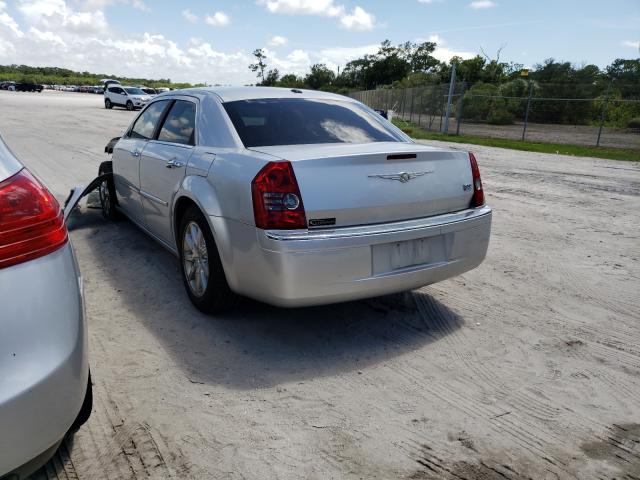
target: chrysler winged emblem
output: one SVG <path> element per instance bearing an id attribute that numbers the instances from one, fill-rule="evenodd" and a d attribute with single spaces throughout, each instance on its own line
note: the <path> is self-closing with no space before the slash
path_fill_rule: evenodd
<path id="1" fill-rule="evenodd" d="M 415 178 L 420 177 L 427 174 L 434 173 L 430 169 L 429 171 L 415 172 L 402 172 L 394 174 L 380 174 L 370 175 L 367 177 L 374 178 L 378 178 L 385 179 L 394 180 L 398 181 L 402 183 L 406 183 Z"/>

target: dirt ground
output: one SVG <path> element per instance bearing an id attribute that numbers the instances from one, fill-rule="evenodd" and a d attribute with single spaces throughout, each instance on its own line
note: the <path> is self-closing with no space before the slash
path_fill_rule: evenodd
<path id="1" fill-rule="evenodd" d="M 587 146 L 596 146 L 599 127 L 591 125 L 572 125 L 528 123 L 526 133 L 526 141 L 566 144 L 573 144 Z M 465 121 L 460 126 L 460 135 L 465 135 L 516 140 L 521 140 L 523 131 L 523 122 L 516 122 L 512 125 L 492 125 L 485 123 L 474 123 Z M 600 147 L 613 147 L 631 149 L 640 149 L 640 132 L 623 128 L 603 127 L 600 140 Z M 417 111 L 413 115 L 406 113 L 402 118 L 420 125 L 428 131 L 429 118 L 425 116 L 418 116 Z M 436 117 L 431 126 L 431 131 L 440 132 L 441 124 L 440 117 Z M 449 133 L 455 133 L 457 127 L 456 120 L 452 118 L 449 124 Z"/>
<path id="2" fill-rule="evenodd" d="M 531 479 L 640 479 L 640 164 L 524 152 L 473 146 L 481 168 L 488 202 L 494 209 L 493 233 L 487 259 L 478 269 L 459 277 L 406 294 L 319 308 L 281 310 L 247 300 L 227 316 L 206 316 L 194 310 L 183 290 L 177 260 L 128 222 L 108 223 L 98 211 L 84 207 L 75 213 L 71 235 L 83 274 L 95 401 L 92 418 L 36 477 L 69 479 L 190 478 L 261 479 Z M 0 92 L 0 132 L 14 152 L 63 199 L 71 187 L 94 178 L 106 142 L 126 127 L 134 115 L 123 110 L 105 110 L 99 95 L 48 92 L 39 94 Z"/>

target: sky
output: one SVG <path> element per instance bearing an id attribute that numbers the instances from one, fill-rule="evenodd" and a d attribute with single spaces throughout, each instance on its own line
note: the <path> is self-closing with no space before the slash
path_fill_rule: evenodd
<path id="1" fill-rule="evenodd" d="M 304 74 L 313 63 L 323 63 L 336 71 L 349 61 L 368 53 L 375 53 L 381 41 L 388 39 L 395 44 L 407 41 L 434 41 L 439 45 L 434 56 L 447 62 L 453 54 L 467 59 L 483 51 L 493 58 L 502 46 L 501 60 L 512 61 L 531 67 L 547 58 L 605 67 L 615 58 L 640 58 L 640 0 L 400 0 L 191 0 L 175 1 L 153 0 L 0 0 L 0 64 L 23 64 L 35 66 L 57 66 L 76 70 L 142 78 L 166 78 L 177 81 L 240 85 L 255 82 L 255 74 L 248 69 L 255 48 L 264 49 L 269 67 L 287 73 Z"/>

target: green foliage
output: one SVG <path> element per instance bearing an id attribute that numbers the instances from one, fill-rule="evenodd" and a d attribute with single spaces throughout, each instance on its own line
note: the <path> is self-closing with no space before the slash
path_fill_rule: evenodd
<path id="1" fill-rule="evenodd" d="M 499 109 L 495 109 L 490 112 L 487 118 L 487 123 L 494 125 L 509 125 L 513 124 L 513 115 L 505 108 L 501 108 Z"/>
<path id="2" fill-rule="evenodd" d="M 463 102 L 463 118 L 472 121 L 485 121 L 493 110 L 500 108 L 505 108 L 505 103 L 503 99 L 495 98 L 498 93 L 498 87 L 492 84 L 487 84 L 480 82 L 471 87 L 465 94 Z"/>
<path id="3" fill-rule="evenodd" d="M 270 69 L 264 77 L 262 83 L 261 81 L 260 85 L 265 86 L 275 86 L 278 84 L 279 76 L 279 71 L 276 69 Z"/>
<path id="4" fill-rule="evenodd" d="M 311 68 L 309 74 L 305 77 L 304 82 L 309 88 L 314 89 L 320 89 L 323 87 L 330 85 L 334 82 L 336 76 L 334 72 L 328 68 L 327 68 L 325 64 L 314 64 Z"/>
<path id="5" fill-rule="evenodd" d="M 639 130 L 640 130 L 640 117 L 634 117 L 636 118 L 631 118 L 627 123 L 626 127 L 630 129 Z"/>
<path id="6" fill-rule="evenodd" d="M 255 63 L 249 65 L 249 69 L 256 74 L 257 78 L 264 79 L 264 72 L 267 67 L 266 62 L 267 57 L 262 49 L 255 49 L 253 53 L 256 60 Z"/>
<path id="7" fill-rule="evenodd" d="M 306 86 L 303 79 L 299 77 L 294 74 L 289 74 L 282 76 L 278 83 L 278 86 L 288 88 L 305 88 Z"/>

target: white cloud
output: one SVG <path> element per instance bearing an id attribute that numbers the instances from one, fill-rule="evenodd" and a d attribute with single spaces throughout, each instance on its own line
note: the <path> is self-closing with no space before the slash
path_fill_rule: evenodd
<path id="1" fill-rule="evenodd" d="M 137 9 L 144 12 L 150 12 L 151 10 L 149 6 L 142 0 L 131 0 L 131 4 L 133 8 Z"/>
<path id="2" fill-rule="evenodd" d="M 87 8 L 85 0 L 16 0 L 18 15 L 12 19 L 6 8 L 6 0 L 0 0 L 0 64 L 22 64 L 39 66 L 50 65 L 82 71 L 111 73 L 115 75 L 142 78 L 169 78 L 175 81 L 239 84 L 256 83 L 256 76 L 247 68 L 254 60 L 249 50 L 238 48 L 218 50 L 215 43 L 196 38 L 183 42 L 177 42 L 168 36 L 148 33 L 142 30 L 138 33 L 125 33 L 118 28 L 117 17 L 113 17 L 114 27 L 109 25 L 108 19 L 101 8 Z M 350 47 L 289 49 L 277 36 L 271 38 L 266 50 L 268 68 L 277 68 L 281 75 L 289 73 L 306 74 L 313 63 L 325 63 L 333 72 L 355 58 L 378 52 L 379 44 L 368 44 Z M 88 0 L 106 5 L 115 2 L 118 6 L 131 5 L 131 0 Z M 461 53 L 452 47 L 448 50 L 439 47 L 436 54 L 439 58 Z M 318 0 L 326 6 L 336 3 Z M 337 22 L 341 17 L 333 17 Z"/>
<path id="3" fill-rule="evenodd" d="M 200 18 L 195 14 L 189 9 L 186 9 L 182 11 L 183 18 L 184 17 L 188 22 L 196 24 Z"/>
<path id="4" fill-rule="evenodd" d="M 472 1 L 469 5 L 470 8 L 475 9 L 484 9 L 491 8 L 496 6 L 498 5 L 494 2 L 490 0 L 475 0 L 477 1 Z"/>
<path id="5" fill-rule="evenodd" d="M 271 38 L 268 43 L 269 46 L 276 47 L 286 45 L 288 42 L 287 38 L 277 35 Z"/>
<path id="6" fill-rule="evenodd" d="M 212 26 L 220 27 L 227 26 L 230 22 L 230 17 L 225 13 L 221 11 L 217 11 L 212 15 L 208 15 L 204 18 L 206 23 Z"/>
<path id="7" fill-rule="evenodd" d="M 20 29 L 17 23 L 13 17 L 12 17 L 5 11 L 6 7 L 6 3 L 0 0 L 0 29 L 5 28 L 9 30 L 14 35 L 19 38 L 23 36 L 24 34 Z M 11 43 L 5 40 L 4 44 L 4 48 L 0 43 L 0 48 L 2 48 L 5 50 L 13 49 Z"/>
<path id="8" fill-rule="evenodd" d="M 272 13 L 280 13 L 292 15 L 314 15 L 334 17 L 344 14 L 344 7 L 341 5 L 336 5 L 333 0 L 258 0 L 258 4 L 265 5 L 267 9 Z"/>
<path id="9" fill-rule="evenodd" d="M 374 28 L 375 22 L 375 17 L 357 5 L 351 14 L 345 15 L 341 17 L 340 22 L 343 27 L 349 30 L 370 30 Z"/>
<path id="10" fill-rule="evenodd" d="M 622 46 L 634 48 L 640 50 L 640 41 L 627 41 L 629 40 L 621 42 Z"/>
<path id="11" fill-rule="evenodd" d="M 375 27 L 375 16 L 368 12 L 359 6 L 355 6 L 351 13 L 348 13 L 344 5 L 335 3 L 335 0 L 258 0 L 257 3 L 265 6 L 268 11 L 272 13 L 294 15 L 309 15 L 329 17 L 339 19 L 340 25 L 349 30 L 355 30 L 359 31 L 370 30 Z"/>
<path id="12" fill-rule="evenodd" d="M 65 43 L 60 36 L 52 32 L 48 31 L 41 31 L 34 27 L 31 27 L 29 30 L 28 35 L 32 38 L 39 42 L 46 42 L 52 45 L 61 46 L 65 46 Z"/>

